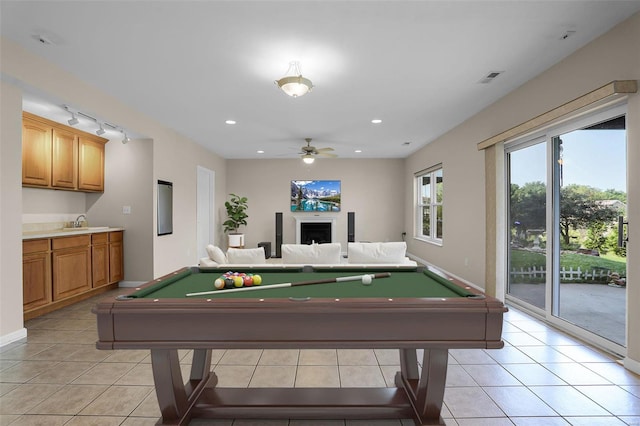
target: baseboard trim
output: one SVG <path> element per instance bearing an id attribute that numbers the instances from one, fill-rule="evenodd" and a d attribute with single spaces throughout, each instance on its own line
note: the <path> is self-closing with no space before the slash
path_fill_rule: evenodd
<path id="1" fill-rule="evenodd" d="M 120 281 L 118 287 L 125 288 L 131 288 L 138 287 L 146 283 L 145 281 Z"/>
<path id="2" fill-rule="evenodd" d="M 624 358 L 623 364 L 625 368 L 635 373 L 640 375 L 640 362 L 632 359 L 627 356 L 627 357 Z"/>
<path id="3" fill-rule="evenodd" d="M 23 339 L 27 337 L 27 329 L 23 327 L 23 328 L 20 329 L 11 333 L 1 336 L 0 337 L 0 347 L 2 347 L 10 344 L 19 340 Z"/>

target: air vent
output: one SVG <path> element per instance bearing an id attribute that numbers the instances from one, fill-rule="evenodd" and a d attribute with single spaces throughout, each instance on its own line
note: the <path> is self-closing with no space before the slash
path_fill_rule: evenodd
<path id="1" fill-rule="evenodd" d="M 497 77 L 503 73 L 505 71 L 491 71 L 484 77 L 478 82 L 482 84 L 487 84 L 491 82 Z"/>

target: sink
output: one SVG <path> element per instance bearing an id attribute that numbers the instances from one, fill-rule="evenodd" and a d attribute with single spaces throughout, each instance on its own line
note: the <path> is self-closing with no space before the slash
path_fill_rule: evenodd
<path id="1" fill-rule="evenodd" d="M 71 227 L 61 229 L 64 231 L 92 231 L 107 230 L 110 228 L 107 226 L 102 226 L 100 227 Z"/>

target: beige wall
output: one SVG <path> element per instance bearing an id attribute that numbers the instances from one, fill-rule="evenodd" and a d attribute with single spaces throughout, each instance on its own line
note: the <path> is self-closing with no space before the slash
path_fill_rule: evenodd
<path id="1" fill-rule="evenodd" d="M 21 214 L 20 207 L 22 202 L 21 189 L 21 113 L 22 99 L 21 91 L 3 81 L 0 81 L 0 156 L 0 346 L 11 341 L 24 337 L 27 331 L 23 328 L 22 305 L 22 295 Z"/>
<path id="2" fill-rule="evenodd" d="M 347 212 L 355 212 L 356 231 L 355 235 L 356 241 L 400 241 L 404 226 L 402 213 L 404 209 L 403 205 L 402 178 L 404 167 L 404 159 L 318 159 L 313 165 L 307 165 L 298 159 L 285 159 L 281 160 L 227 160 L 227 191 L 223 195 L 234 193 L 249 198 L 248 225 L 244 230 L 247 246 L 254 247 L 261 241 L 272 241 L 272 251 L 275 251 L 275 212 L 283 212 L 283 243 L 295 243 L 295 216 L 313 215 L 313 213 L 290 213 L 290 180 L 341 180 L 342 206 L 340 213 L 322 213 L 321 215 L 337 217 L 336 237 L 345 252 L 347 247 Z M 226 214 L 223 206 L 218 212 L 224 222 Z M 225 235 L 220 231 L 221 245 L 226 245 Z"/>
<path id="3" fill-rule="evenodd" d="M 101 226 L 124 227 L 125 271 L 125 281 L 131 282 L 148 281 L 153 275 L 153 252 L 151 244 L 153 208 L 153 163 L 153 141 L 148 139 L 137 139 L 123 145 L 119 139 L 114 139 L 105 145 L 105 192 L 98 194 L 86 194 L 86 213 L 91 226 Z M 126 215 L 122 213 L 122 206 L 131 206 L 131 214 Z"/>
<path id="4" fill-rule="evenodd" d="M 452 130 L 407 159 L 404 183 L 408 188 L 413 178 L 413 172 L 440 162 L 444 164 L 445 191 L 444 196 L 444 245 L 440 247 L 410 239 L 409 250 L 414 254 L 474 283 L 491 288 L 494 283 L 486 284 L 485 278 L 485 182 L 492 182 L 493 176 L 486 177 L 484 152 L 478 152 L 475 145 L 479 142 L 615 80 L 640 80 L 640 13 L 610 31 Z M 640 164 L 637 160 L 640 156 L 640 94 L 629 95 L 627 124 L 628 136 L 628 210 L 631 234 L 628 249 L 628 279 L 631 284 L 628 289 L 628 357 L 625 363 L 634 366 L 634 371 L 640 371 L 640 287 L 632 284 L 640 278 L 640 226 L 633 225 L 640 223 Z M 413 222 L 413 213 L 409 207 L 405 212 L 405 222 L 408 229 Z M 414 194 L 407 189 L 405 205 L 411 207 Z"/>

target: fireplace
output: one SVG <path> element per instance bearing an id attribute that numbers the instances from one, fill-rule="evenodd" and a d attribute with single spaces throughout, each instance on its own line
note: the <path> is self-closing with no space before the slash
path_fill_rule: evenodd
<path id="1" fill-rule="evenodd" d="M 300 226 L 300 244 L 328 243 L 332 242 L 331 237 L 332 224 L 329 222 L 322 222 L 318 223 L 312 222 L 303 222 Z"/>
<path id="2" fill-rule="evenodd" d="M 304 216 L 300 217 L 296 217 L 296 244 L 329 243 L 336 241 L 336 219 L 331 217 L 310 216 Z"/>

